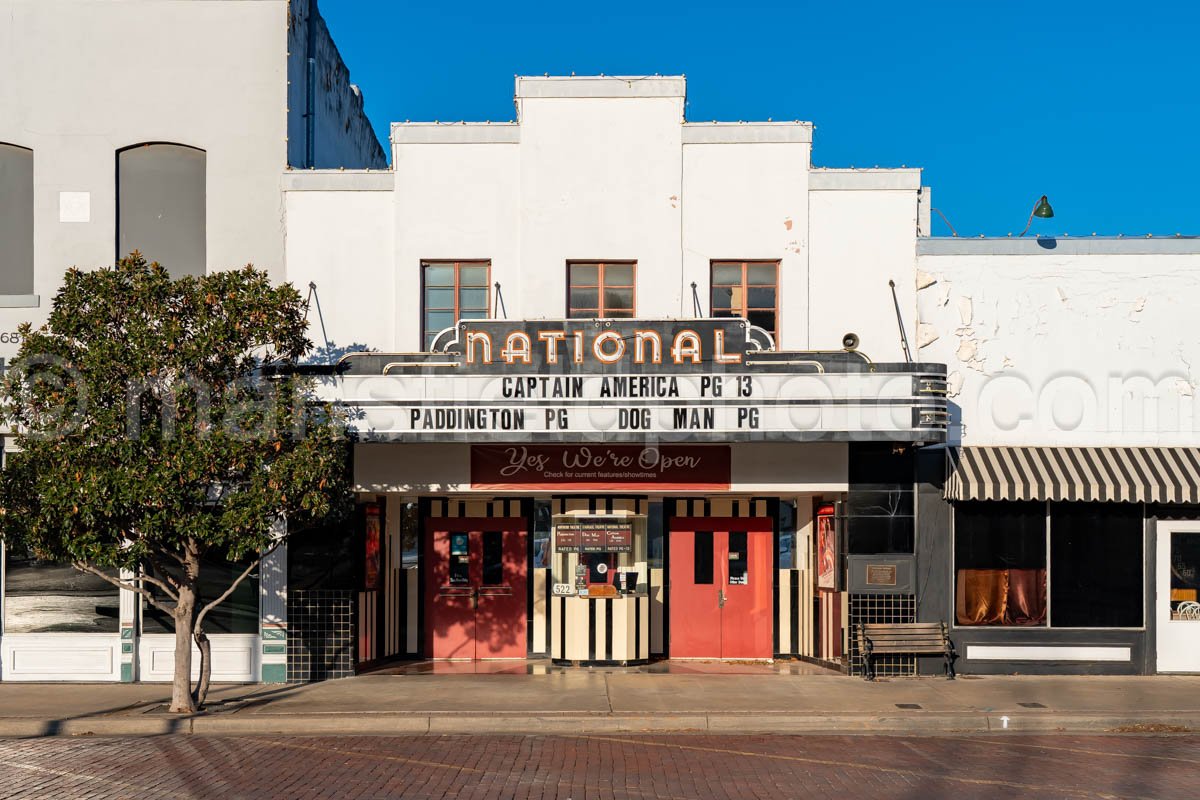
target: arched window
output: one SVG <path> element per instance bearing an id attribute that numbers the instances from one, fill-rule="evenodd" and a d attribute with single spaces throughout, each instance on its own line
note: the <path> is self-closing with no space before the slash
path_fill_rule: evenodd
<path id="1" fill-rule="evenodd" d="M 148 260 L 160 262 L 173 276 L 202 275 L 206 272 L 206 152 L 197 148 L 167 143 L 148 143 L 120 150 L 117 154 L 117 256 L 122 257 L 134 250 L 140 251 Z"/>
<path id="2" fill-rule="evenodd" d="M 0 275 L 0 295 L 32 295 L 34 283 L 34 207 L 33 184 L 33 150 L 0 142 L 0 205 L 4 210 L 0 215 Z"/>

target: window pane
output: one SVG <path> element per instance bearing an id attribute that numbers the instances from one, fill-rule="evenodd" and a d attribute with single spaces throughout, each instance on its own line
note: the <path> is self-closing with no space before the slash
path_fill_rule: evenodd
<path id="1" fill-rule="evenodd" d="M 1051 506 L 1051 540 L 1050 563 L 1051 623 L 1053 627 L 1137 627 L 1143 624 L 1143 560 L 1142 553 L 1143 523 L 1140 506 L 1105 503 L 1060 503 Z"/>
<path id="2" fill-rule="evenodd" d="M 427 288 L 425 292 L 425 304 L 427 309 L 448 309 L 453 310 L 454 306 L 454 292 L 453 288 Z"/>
<path id="3" fill-rule="evenodd" d="M 779 540 L 778 547 L 779 569 L 786 569 L 799 568 L 802 563 L 802 557 L 798 558 L 796 528 L 796 517 L 797 513 L 795 503 L 782 500 L 779 504 Z"/>
<path id="4" fill-rule="evenodd" d="M 491 586 L 503 584 L 503 533 L 498 531 L 485 531 L 482 535 L 482 584 Z"/>
<path id="5" fill-rule="evenodd" d="M 728 532 L 728 585 L 748 585 L 747 532 Z"/>
<path id="6" fill-rule="evenodd" d="M 451 585 L 465 585 L 470 583 L 470 561 L 469 532 L 451 532 L 450 537 L 450 558 L 449 581 Z"/>
<path id="7" fill-rule="evenodd" d="M 118 152 L 118 251 L 123 256 L 137 249 L 150 261 L 158 261 L 175 277 L 206 274 L 206 153 L 202 150 L 174 144 L 156 144 L 135 147 Z"/>
<path id="8" fill-rule="evenodd" d="M 956 624 L 961 625 L 1044 625 L 1046 621 L 1046 550 L 1045 505 L 1037 502 L 975 502 L 955 504 L 954 554 L 956 577 Z"/>
<path id="9" fill-rule="evenodd" d="M 1171 619 L 1176 620 L 1200 620 L 1200 551 L 1200 532 L 1173 531 L 1170 538 L 1170 597 Z"/>
<path id="10" fill-rule="evenodd" d="M 287 542 L 287 581 L 289 590 L 354 590 L 358 589 L 356 563 L 356 540 L 346 527 L 333 525 L 311 528 L 289 534 Z"/>
<path id="11" fill-rule="evenodd" d="M 605 266 L 605 282 L 606 286 L 632 286 L 634 282 L 634 266 L 630 264 L 610 264 Z"/>
<path id="12" fill-rule="evenodd" d="M 479 309 L 486 309 L 488 305 L 488 288 L 462 288 L 459 292 L 459 298 L 460 306 L 464 308 Z"/>
<path id="13" fill-rule="evenodd" d="M 426 322 L 425 325 L 427 334 L 435 334 L 446 328 L 453 326 L 455 324 L 454 313 L 451 311 L 428 311 L 425 315 Z"/>
<path id="14" fill-rule="evenodd" d="M 535 501 L 534 526 L 534 568 L 549 568 L 551 564 L 551 537 L 552 517 L 550 503 L 544 500 Z"/>
<path id="15" fill-rule="evenodd" d="M 617 310 L 606 308 L 605 311 L 605 317 L 612 318 L 633 318 L 634 314 L 633 309 Z"/>
<path id="16" fill-rule="evenodd" d="M 733 307 L 733 289 L 729 287 L 715 286 L 711 290 L 710 299 L 712 309 L 722 308 L 728 309 Z"/>
<path id="17" fill-rule="evenodd" d="M 572 309 L 597 308 L 599 303 L 599 293 L 598 289 L 578 289 L 572 288 L 570 292 L 570 305 Z"/>
<path id="18" fill-rule="evenodd" d="M 599 310 L 595 308 L 585 309 L 576 309 L 574 308 L 569 310 L 569 318 L 576 319 L 592 319 L 600 317 Z"/>
<path id="19" fill-rule="evenodd" d="M 10 549 L 7 554 L 6 592 L 4 599 L 4 633 L 116 633 L 119 629 L 119 593 L 116 587 L 100 578 L 74 569 L 70 564 L 43 561 L 26 552 Z M 106 574 L 117 577 L 117 570 L 105 570 Z"/>
<path id="20" fill-rule="evenodd" d="M 760 308 L 774 309 L 776 305 L 774 288 L 758 288 L 752 287 L 748 289 L 748 307 L 753 308 Z"/>
<path id="21" fill-rule="evenodd" d="M 613 310 L 623 309 L 628 310 L 633 310 L 633 289 L 606 289 L 604 295 L 604 304 L 606 309 Z"/>
<path id="22" fill-rule="evenodd" d="M 0 294 L 29 294 L 33 293 L 34 269 L 34 242 L 33 151 L 0 143 L 0 195 L 3 211 L 0 215 L 0 280 Z"/>
<path id="23" fill-rule="evenodd" d="M 712 268 L 712 284 L 717 285 L 726 284 L 735 284 L 740 285 L 742 281 L 742 269 L 740 264 L 714 264 Z"/>
<path id="24" fill-rule="evenodd" d="M 425 267 L 425 282 L 426 286 L 454 286 L 454 269 L 453 265 L 441 264 L 432 264 Z"/>
<path id="25" fill-rule="evenodd" d="M 777 274 L 776 264 L 769 264 L 767 265 L 749 265 L 747 268 L 747 283 L 755 285 L 767 285 L 774 286 L 776 282 Z"/>
<path id="26" fill-rule="evenodd" d="M 459 281 L 461 286 L 488 287 L 488 267 L 484 265 L 473 265 L 467 266 L 465 265 L 460 267 Z"/>
<path id="27" fill-rule="evenodd" d="M 475 319 L 486 319 L 488 315 L 487 309 L 460 309 L 459 316 L 462 320 Z"/>
<path id="28" fill-rule="evenodd" d="M 259 574 L 257 566 L 246 579 L 242 581 L 230 596 L 205 617 L 205 630 L 210 634 L 243 633 L 259 633 Z M 201 558 L 198 585 L 198 606 L 203 606 L 223 593 L 250 563 L 249 557 L 239 562 L 232 562 L 218 556 L 209 555 Z M 142 632 L 147 633 L 174 633 L 174 617 L 144 602 L 142 616 Z M 146 573 L 154 575 L 153 570 L 147 568 Z M 157 593 L 153 587 L 149 587 L 152 592 Z M 169 564 L 166 569 L 173 571 Z"/>
<path id="29" fill-rule="evenodd" d="M 694 551 L 694 584 L 699 585 L 713 585 L 713 533 L 709 531 L 695 531 L 693 543 Z"/>
<path id="30" fill-rule="evenodd" d="M 754 311 L 750 311 L 747 315 L 749 322 L 754 325 L 764 329 L 770 332 L 774 332 L 776 327 L 776 314 L 772 311 L 765 311 L 758 310 Z"/>
<path id="31" fill-rule="evenodd" d="M 731 318 L 740 316 L 740 313 L 736 311 L 728 309 L 721 309 L 715 308 L 711 311 L 712 317 L 727 317 Z"/>
<path id="32" fill-rule="evenodd" d="M 597 264 L 572 264 L 570 267 L 569 279 L 572 286 L 597 286 L 599 282 L 599 269 Z"/>

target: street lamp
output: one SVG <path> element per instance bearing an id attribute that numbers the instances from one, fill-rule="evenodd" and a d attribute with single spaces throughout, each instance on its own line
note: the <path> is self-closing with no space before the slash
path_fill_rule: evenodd
<path id="1" fill-rule="evenodd" d="M 1048 202 L 1046 195 L 1043 195 L 1035 205 L 1024 229 L 1019 236 L 1024 236 L 1031 226 L 1033 217 L 1044 218 L 1052 218 L 1054 215 L 1053 209 Z"/>

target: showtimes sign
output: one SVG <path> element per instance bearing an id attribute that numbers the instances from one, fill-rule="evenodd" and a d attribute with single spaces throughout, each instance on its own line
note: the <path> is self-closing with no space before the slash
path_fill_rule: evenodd
<path id="1" fill-rule="evenodd" d="M 800 440 L 888 438 L 912 441 L 943 441 L 946 415 L 944 366 L 874 363 L 857 352 L 776 352 L 770 335 L 739 318 L 686 320 L 467 320 L 437 336 L 434 353 L 391 356 L 361 355 L 349 362 L 379 364 L 378 372 L 347 370 L 326 380 L 325 397 L 355 408 L 355 428 L 368 439 L 387 441 L 662 441 L 691 442 L 794 438 Z"/>

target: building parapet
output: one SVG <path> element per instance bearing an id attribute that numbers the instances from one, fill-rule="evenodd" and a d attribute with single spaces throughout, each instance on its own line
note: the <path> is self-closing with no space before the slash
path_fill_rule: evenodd
<path id="1" fill-rule="evenodd" d="M 281 188 L 284 192 L 303 191 L 392 191 L 394 187 L 394 173 L 389 170 L 305 170 L 284 172 L 281 181 Z"/>
<path id="2" fill-rule="evenodd" d="M 791 121 L 785 122 L 686 122 L 683 126 L 682 141 L 683 145 L 694 144 L 792 143 L 811 143 L 813 127 L 811 122 Z"/>
<path id="3" fill-rule="evenodd" d="M 520 126 L 515 123 L 463 122 L 448 123 L 434 122 L 421 122 L 413 123 L 406 122 L 392 124 L 392 140 L 394 144 L 518 144 L 520 140 Z"/>
<path id="4" fill-rule="evenodd" d="M 987 256 L 1010 255 L 1191 255 L 1200 254 L 1200 236 L 1110 237 L 1062 237 L 1042 236 L 1034 238 L 989 237 L 985 238 L 936 237 L 917 239 L 917 252 L 919 256 Z"/>
<path id="5" fill-rule="evenodd" d="M 876 191 L 883 190 L 916 191 L 920 189 L 921 169 L 917 168 L 882 169 L 844 169 L 818 168 L 811 171 L 809 177 L 809 191 Z"/>
<path id="6" fill-rule="evenodd" d="M 578 98 L 682 98 L 686 96 L 686 80 L 684 76 L 518 76 L 515 80 L 515 99 Z"/>

